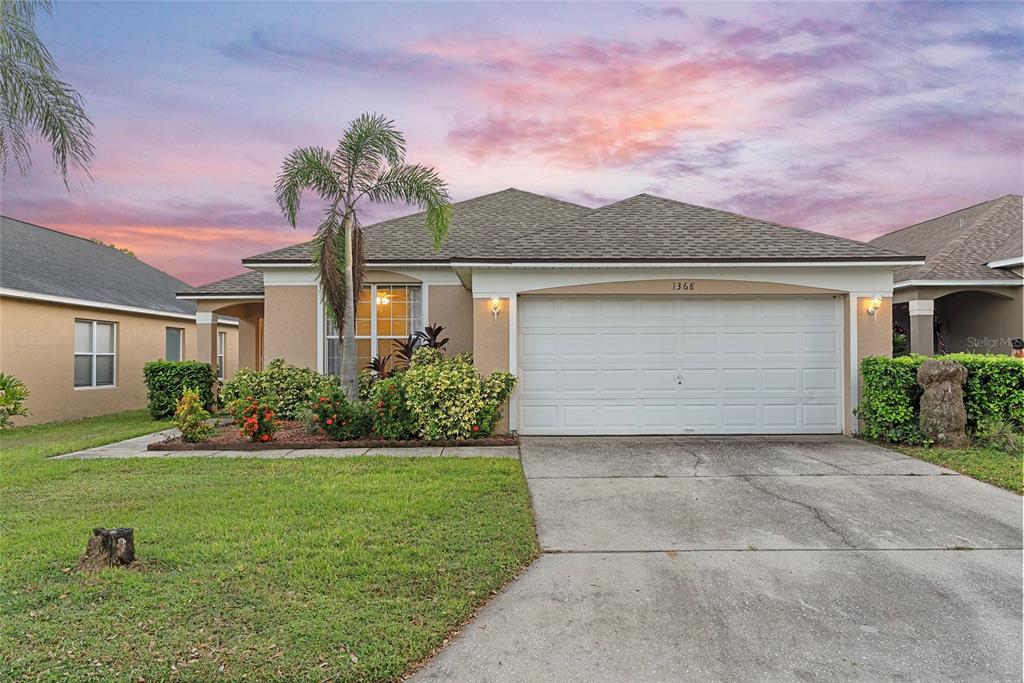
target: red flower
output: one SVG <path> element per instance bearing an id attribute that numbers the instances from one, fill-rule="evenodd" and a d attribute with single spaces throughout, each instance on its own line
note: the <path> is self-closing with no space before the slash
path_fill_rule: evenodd
<path id="1" fill-rule="evenodd" d="M 270 435 L 268 434 L 263 434 L 261 438 L 261 441 L 265 442 L 269 441 L 270 437 Z"/>
<path id="2" fill-rule="evenodd" d="M 379 401 L 381 402 L 378 402 L 378 407 L 380 408 L 384 406 L 384 402 L 383 401 Z"/>
<path id="3" fill-rule="evenodd" d="M 326 424 L 328 425 L 332 425 L 333 424 L 333 420 L 329 418 L 326 420 Z"/>
<path id="4" fill-rule="evenodd" d="M 480 428 L 479 427 L 478 425 L 474 425 L 472 428 L 472 429 L 474 432 L 478 432 Z"/>

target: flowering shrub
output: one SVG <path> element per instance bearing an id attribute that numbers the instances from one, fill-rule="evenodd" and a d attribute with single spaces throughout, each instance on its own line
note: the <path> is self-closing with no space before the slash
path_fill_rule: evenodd
<path id="1" fill-rule="evenodd" d="M 406 397 L 403 384 L 404 372 L 374 383 L 369 393 L 368 403 L 373 411 L 373 431 L 375 435 L 387 439 L 401 440 L 414 438 L 416 431 L 416 422 L 406 403 Z"/>
<path id="2" fill-rule="evenodd" d="M 209 412 L 204 408 L 203 401 L 199 391 L 194 388 L 184 388 L 177 404 L 174 419 L 175 425 L 181 433 L 182 440 L 191 443 L 204 441 L 214 434 L 215 427 L 207 421 L 210 417 Z"/>
<path id="3" fill-rule="evenodd" d="M 506 372 L 496 372 L 483 379 L 478 375 L 468 354 L 460 354 L 452 358 L 446 358 L 436 349 L 422 347 L 415 352 L 412 362 L 403 377 L 407 406 L 413 416 L 417 435 L 426 439 L 463 439 L 490 435 L 500 418 L 500 407 L 508 397 L 515 384 L 515 377 Z"/>
<path id="4" fill-rule="evenodd" d="M 274 359 L 260 373 L 246 368 L 241 369 L 226 383 L 221 391 L 221 400 L 227 405 L 236 400 L 249 396 L 264 397 L 272 400 L 280 417 L 284 419 L 298 419 L 301 411 L 318 397 L 330 393 L 338 384 L 337 378 L 322 375 L 314 370 L 288 365 L 281 359 Z"/>
<path id="5" fill-rule="evenodd" d="M 269 402 L 258 400 L 249 395 L 244 399 L 235 400 L 230 404 L 229 409 L 233 415 L 236 423 L 240 426 L 240 436 L 255 442 L 267 442 L 272 439 L 277 426 L 274 420 L 275 414 L 273 407 Z"/>
<path id="6" fill-rule="evenodd" d="M 332 439 L 340 441 L 356 439 L 366 436 L 372 428 L 373 418 L 371 411 L 365 404 L 357 402 L 350 402 L 335 392 L 328 396 L 321 396 L 313 406 L 316 422 L 321 430 Z"/>

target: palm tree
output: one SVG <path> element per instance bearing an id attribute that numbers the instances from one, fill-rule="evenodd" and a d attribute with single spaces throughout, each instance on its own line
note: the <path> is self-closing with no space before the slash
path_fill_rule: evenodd
<path id="1" fill-rule="evenodd" d="M 290 224 L 295 227 L 302 192 L 308 190 L 316 193 L 328 206 L 313 238 L 313 258 L 326 312 L 342 332 L 341 387 L 346 397 L 352 401 L 358 394 L 354 323 L 355 305 L 359 294 L 364 263 L 362 236 L 357 211 L 360 200 L 382 203 L 402 201 L 425 209 L 425 225 L 432 236 L 435 250 L 439 250 L 447 236 L 451 220 L 450 199 L 446 184 L 432 167 L 405 163 L 405 139 L 392 120 L 377 114 L 362 114 L 350 123 L 333 153 L 322 147 L 300 147 L 286 157 L 276 180 L 275 192 L 278 205 Z"/>
<path id="2" fill-rule="evenodd" d="M 30 136 L 38 136 L 47 142 L 51 148 L 55 164 L 68 187 L 68 167 L 74 167 L 88 175 L 88 165 L 93 156 L 92 123 L 84 111 L 82 97 L 67 84 L 57 77 L 58 69 L 51 55 L 35 33 L 34 22 L 36 11 L 52 12 L 52 0 L 0 0 L 0 170 L 5 173 L 9 158 L 13 158 L 22 174 L 28 173 L 31 163 Z"/>

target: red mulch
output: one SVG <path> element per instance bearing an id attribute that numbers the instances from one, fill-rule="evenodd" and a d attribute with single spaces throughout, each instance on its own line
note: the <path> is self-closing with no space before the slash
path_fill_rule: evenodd
<path id="1" fill-rule="evenodd" d="M 196 443 L 184 442 L 178 437 L 150 444 L 147 450 L 158 451 L 220 450 L 260 450 L 326 448 L 360 448 L 385 446 L 394 448 L 428 446 L 472 446 L 477 447 L 518 445 L 518 438 L 508 435 L 502 435 L 466 440 L 450 440 L 438 441 L 410 440 L 402 441 L 373 438 L 348 441 L 334 441 L 321 432 L 309 434 L 299 421 L 283 420 L 278 422 L 278 427 L 272 440 L 268 442 L 251 442 L 240 437 L 238 427 L 233 424 L 219 427 L 210 439 Z"/>

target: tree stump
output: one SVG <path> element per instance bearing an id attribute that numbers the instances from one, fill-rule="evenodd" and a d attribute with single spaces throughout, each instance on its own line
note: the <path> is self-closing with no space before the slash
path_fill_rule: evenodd
<path id="1" fill-rule="evenodd" d="M 86 551 L 76 567 L 76 571 L 96 571 L 110 567 L 131 565 L 135 560 L 133 529 L 129 528 L 117 528 L 113 529 L 95 528 L 88 542 Z"/>
<path id="2" fill-rule="evenodd" d="M 965 432 L 967 415 L 963 399 L 962 386 L 967 376 L 966 368 L 954 361 L 940 360 L 930 360 L 922 363 L 917 372 L 917 383 L 922 387 L 923 393 L 920 402 L 920 428 L 925 437 L 933 440 L 936 444 L 957 448 L 966 447 L 969 443 Z"/>

